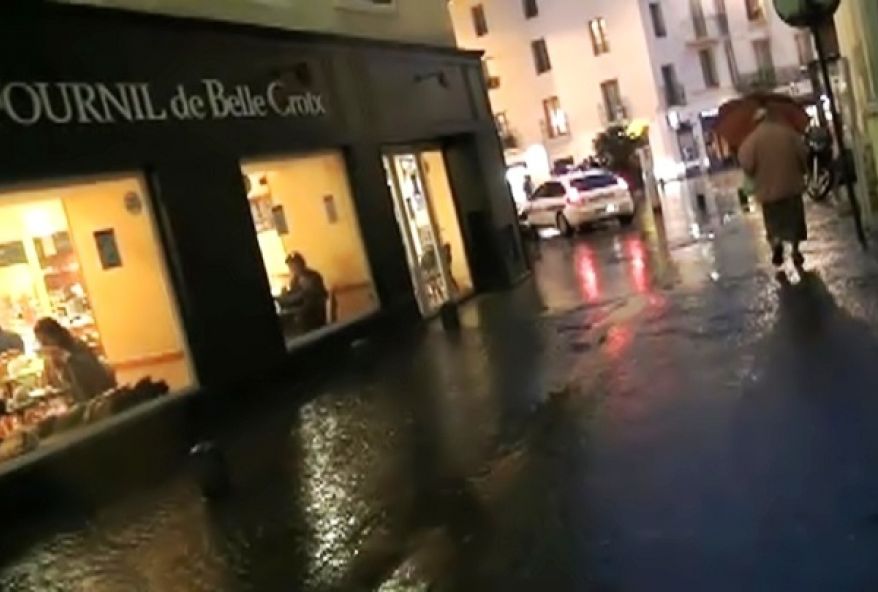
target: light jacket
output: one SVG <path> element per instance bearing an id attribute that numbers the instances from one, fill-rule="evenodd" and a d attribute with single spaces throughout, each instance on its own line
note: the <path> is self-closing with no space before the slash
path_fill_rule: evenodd
<path id="1" fill-rule="evenodd" d="M 807 169 L 807 150 L 803 138 L 794 130 L 786 125 L 770 121 L 764 121 L 748 136 L 739 150 L 738 159 L 745 173 L 752 178 L 757 199 L 762 203 L 771 203 L 802 195 L 805 188 L 805 176 Z"/>

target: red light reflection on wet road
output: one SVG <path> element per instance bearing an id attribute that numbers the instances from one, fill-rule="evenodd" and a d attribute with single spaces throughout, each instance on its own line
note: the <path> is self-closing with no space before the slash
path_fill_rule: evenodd
<path id="1" fill-rule="evenodd" d="M 627 253 L 630 261 L 630 269 L 631 279 L 634 289 L 639 293 L 646 293 L 649 289 L 649 279 L 647 273 L 645 255 L 642 241 L 638 238 L 632 238 L 627 241 L 626 246 Z"/>
<path id="2" fill-rule="evenodd" d="M 634 334 L 632 328 L 627 325 L 618 325 L 613 327 L 608 331 L 606 344 L 605 348 L 610 358 L 615 359 L 619 358 L 626 352 L 633 341 Z"/>
<path id="3" fill-rule="evenodd" d="M 596 302 L 600 297 L 600 286 L 596 268 L 594 255 L 591 249 L 585 245 L 579 245 L 575 252 L 575 263 L 581 291 L 584 298 L 589 302 Z"/>

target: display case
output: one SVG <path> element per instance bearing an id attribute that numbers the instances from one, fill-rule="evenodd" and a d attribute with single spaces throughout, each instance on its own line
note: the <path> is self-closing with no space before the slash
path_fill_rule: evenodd
<path id="1" fill-rule="evenodd" d="M 34 245 L 51 309 L 46 315 L 57 319 L 73 333 L 75 337 L 87 344 L 91 349 L 103 357 L 104 351 L 91 307 L 83 283 L 77 258 L 68 231 L 54 233 L 48 236 L 33 238 Z"/>

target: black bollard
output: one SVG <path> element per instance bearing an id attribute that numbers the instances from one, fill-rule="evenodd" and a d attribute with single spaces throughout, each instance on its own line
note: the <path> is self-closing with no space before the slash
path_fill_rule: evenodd
<path id="1" fill-rule="evenodd" d="M 202 491 L 206 498 L 214 500 L 227 496 L 231 489 L 228 466 L 224 455 L 214 442 L 200 442 L 192 448 L 190 452 L 197 480 Z"/>
<path id="2" fill-rule="evenodd" d="M 457 304 L 454 302 L 447 302 L 440 307 L 440 317 L 443 328 L 446 332 L 458 332 L 461 328 L 461 324 Z"/>

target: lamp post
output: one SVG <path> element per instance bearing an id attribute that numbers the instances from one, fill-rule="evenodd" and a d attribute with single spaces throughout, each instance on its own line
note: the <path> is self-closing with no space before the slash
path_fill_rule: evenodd
<path id="1" fill-rule="evenodd" d="M 840 4 L 840 0 L 774 0 L 776 10 L 781 18 L 791 26 L 809 29 L 814 37 L 823 84 L 830 107 L 839 157 L 843 167 L 844 183 L 854 219 L 857 236 L 863 248 L 867 248 L 867 240 L 863 225 L 861 211 L 857 200 L 852 173 L 851 157 L 844 138 L 844 131 L 836 100 L 829 69 L 826 44 L 820 28 L 830 23 Z"/>

